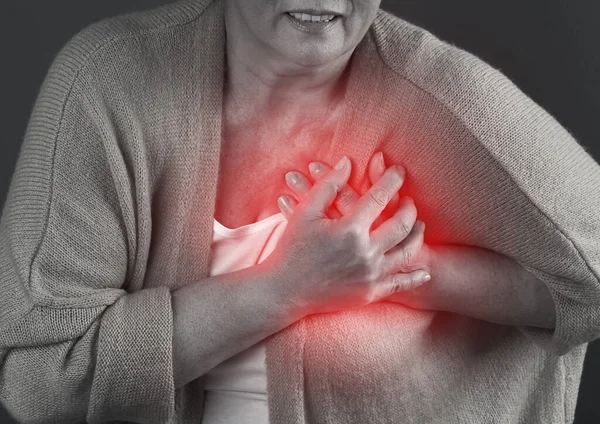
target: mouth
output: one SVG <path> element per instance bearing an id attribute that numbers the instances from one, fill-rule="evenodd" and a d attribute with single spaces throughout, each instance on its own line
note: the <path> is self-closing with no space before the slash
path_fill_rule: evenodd
<path id="1" fill-rule="evenodd" d="M 321 10 L 308 9 L 304 10 L 287 12 L 286 13 L 289 17 L 300 23 L 307 24 L 322 24 L 332 22 L 340 19 L 342 15 L 336 12 L 328 10 Z"/>

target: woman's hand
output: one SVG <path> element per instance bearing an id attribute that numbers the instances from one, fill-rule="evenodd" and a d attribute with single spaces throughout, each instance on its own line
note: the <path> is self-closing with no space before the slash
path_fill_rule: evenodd
<path id="1" fill-rule="evenodd" d="M 336 209 L 332 207 L 328 213 L 331 218 L 338 218 L 351 213 L 361 196 L 349 185 L 344 185 L 334 202 Z M 431 267 L 432 249 L 422 241 L 420 248 L 416 251 L 406 253 L 408 257 L 401 269 L 403 273 L 421 269 L 431 274 Z M 297 199 L 301 199 L 311 190 L 313 183 L 299 171 L 291 171 L 286 174 L 286 182 Z M 386 171 L 386 167 L 382 152 L 377 152 L 370 160 L 367 168 L 370 184 L 375 185 Z M 401 197 L 395 192 L 390 201 L 381 214 L 373 223 L 372 229 L 378 228 L 385 220 L 390 218 L 397 209 Z M 325 163 L 316 161 L 309 164 L 309 172 L 313 179 L 317 181 L 331 171 L 331 167 Z M 298 201 L 287 196 L 281 196 L 286 198 L 288 206 L 280 207 L 285 217 L 289 219 Z M 423 226 L 423 232 L 426 225 L 420 221 Z"/>
<path id="2" fill-rule="evenodd" d="M 544 283 L 538 280 L 515 261 L 501 254 L 488 250 L 470 246 L 439 246 L 431 247 L 422 242 L 422 247 L 407 269 L 425 269 L 433 276 L 432 281 L 409 290 L 395 292 L 385 299 L 417 309 L 448 311 L 503 325 L 532 326 L 547 328 L 555 328 L 555 309 L 553 299 Z M 341 216 L 351 211 L 359 196 L 348 184 L 336 199 L 337 216 Z M 381 177 L 385 168 L 381 154 L 375 154 L 370 162 L 368 169 L 371 184 L 375 184 Z M 298 198 L 302 198 L 311 188 L 312 183 L 297 171 L 299 181 L 295 184 L 288 184 Z M 317 181 L 330 171 L 330 166 L 317 161 L 309 167 L 311 176 Z M 285 211 L 288 215 L 292 213 L 294 201 L 290 210 Z M 389 213 L 391 202 L 386 209 Z"/>
<path id="3" fill-rule="evenodd" d="M 332 218 L 338 218 L 350 212 L 360 197 L 360 196 L 350 185 L 345 185 L 340 192 L 334 201 L 333 206 L 328 210 L 327 214 Z M 307 179 L 303 174 L 297 171 L 291 171 L 286 174 L 286 181 L 296 199 L 288 199 L 292 206 L 309 191 L 312 186 L 312 182 Z M 380 152 L 372 156 L 369 162 L 368 169 L 371 184 L 373 185 L 384 173 L 386 169 L 383 154 Z M 373 226 L 376 227 L 383 221 L 391 216 L 398 206 L 399 197 L 399 193 L 394 193 L 391 200 L 382 213 L 375 221 Z M 330 171 L 331 167 L 324 163 L 315 161 L 309 164 L 309 172 L 315 181 Z M 283 214 L 287 217 L 288 211 L 282 209 Z"/>
<path id="4" fill-rule="evenodd" d="M 337 219 L 329 219 L 325 213 L 350 178 L 351 162 L 345 157 L 339 163 L 339 169 L 333 169 L 321 178 L 316 183 L 293 208 L 293 213 L 287 215 L 288 225 L 275 249 L 262 264 L 273 272 L 282 274 L 280 281 L 286 281 L 275 287 L 277 296 L 287 302 L 292 313 L 302 316 L 313 313 L 331 312 L 366 305 L 384 298 L 395 292 L 414 288 L 425 282 L 425 272 L 420 270 L 409 273 L 399 272 L 406 262 L 407 252 L 416 252 L 422 243 L 423 225 L 416 224 L 416 209 L 411 199 L 406 197 L 400 200 L 398 209 L 394 215 L 382 223 L 377 229 L 370 231 L 372 225 L 404 182 L 405 169 L 395 166 L 388 168 L 380 179 L 356 202 L 352 211 Z M 280 207 L 287 211 L 292 210 L 281 203 Z"/>

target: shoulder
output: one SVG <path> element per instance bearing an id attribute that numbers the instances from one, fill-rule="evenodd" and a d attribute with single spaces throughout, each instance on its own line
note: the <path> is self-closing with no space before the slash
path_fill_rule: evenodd
<path id="1" fill-rule="evenodd" d="M 79 80 L 90 74 L 100 73 L 117 63 L 132 59 L 140 51 L 144 51 L 146 46 L 170 30 L 192 32 L 191 25 L 200 18 L 213 2 L 213 0 L 180 0 L 155 8 L 132 12 L 106 18 L 89 24 L 74 35 L 65 43 L 54 58 L 46 78 L 46 84 L 56 83 L 62 91 L 70 91 L 69 88 Z"/>
<path id="2" fill-rule="evenodd" d="M 522 154 L 552 150 L 551 142 L 570 148 L 581 148 L 569 132 L 548 112 L 527 95 L 507 76 L 493 66 L 477 56 L 437 37 L 427 30 L 380 9 L 371 29 L 380 57 L 390 72 L 397 78 L 409 83 L 431 99 L 439 106 L 454 116 L 454 123 L 460 125 L 470 133 L 497 158 L 506 157 L 506 148 Z"/>
<path id="3" fill-rule="evenodd" d="M 381 59 L 389 69 L 400 78 L 407 80 L 436 99 L 440 103 L 462 116 L 470 114 L 468 110 L 484 104 L 501 108 L 507 102 L 530 102 L 526 95 L 504 74 L 474 54 L 439 38 L 427 30 L 380 9 L 372 29 Z"/>

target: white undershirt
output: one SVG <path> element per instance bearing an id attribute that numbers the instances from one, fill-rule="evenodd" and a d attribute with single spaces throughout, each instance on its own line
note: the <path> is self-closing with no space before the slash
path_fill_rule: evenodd
<path id="1" fill-rule="evenodd" d="M 229 424 L 233 423 L 268 424 L 267 388 L 265 359 L 266 355 L 265 342 L 261 341 L 218 365 L 206 374 L 205 400 L 202 424 Z M 279 213 L 257 222 L 233 229 L 227 228 L 214 219 L 210 264 L 210 276 L 232 272 L 261 263 L 274 249 L 287 223 L 283 215 Z"/>

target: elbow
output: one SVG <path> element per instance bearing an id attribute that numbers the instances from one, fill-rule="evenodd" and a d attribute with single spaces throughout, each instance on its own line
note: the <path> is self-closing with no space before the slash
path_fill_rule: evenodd
<path id="1" fill-rule="evenodd" d="M 58 310 L 65 318 L 59 342 L 50 343 L 46 327 L 37 320 L 29 338 L 19 339 L 0 336 L 0 352 L 5 354 L 0 366 L 0 399 L 14 418 L 24 423 L 84 422 L 91 424 L 114 421 L 123 421 L 150 424 L 159 424 L 170 421 L 175 412 L 175 390 L 173 382 L 172 345 L 172 316 L 170 291 L 164 286 L 139 291 L 120 298 L 107 308 L 99 307 L 90 321 L 85 321 L 85 331 L 74 336 L 71 327 L 73 310 Z"/>
<path id="2" fill-rule="evenodd" d="M 0 401 L 12 418 L 23 424 L 46 424 L 62 422 L 84 422 L 86 418 L 87 405 L 89 397 L 90 383 L 92 377 L 89 364 L 80 362 L 86 358 L 77 358 L 76 362 L 70 362 L 67 356 L 58 360 L 53 352 L 64 351 L 68 357 L 73 342 L 66 342 L 56 345 L 50 345 L 42 347 L 35 347 L 15 348 L 5 351 L 4 359 L 0 367 Z"/>
<path id="3" fill-rule="evenodd" d="M 579 347 L 600 338 L 600 302 L 594 299 L 590 299 L 586 302 L 577 301 L 563 294 L 556 291 L 552 291 L 552 295 L 555 303 L 555 324 L 551 330 L 544 330 L 548 332 L 548 342 L 545 344 L 550 351 L 560 356 L 567 354 Z"/>

